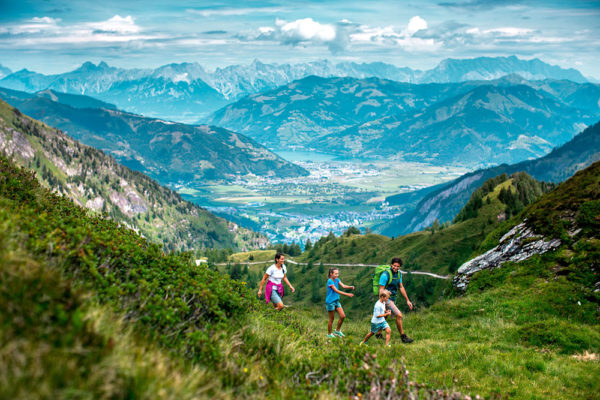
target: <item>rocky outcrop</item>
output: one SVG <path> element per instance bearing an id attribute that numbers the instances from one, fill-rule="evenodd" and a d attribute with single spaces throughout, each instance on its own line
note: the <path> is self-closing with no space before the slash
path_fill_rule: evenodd
<path id="1" fill-rule="evenodd" d="M 518 262 L 527 259 L 536 254 L 542 254 L 548 251 L 558 248 L 561 244 L 560 239 L 553 239 L 547 240 L 541 236 L 536 234 L 523 222 L 513 228 L 501 238 L 498 245 L 484 254 L 477 257 L 463 264 L 458 270 L 456 275 L 453 280 L 453 284 L 457 289 L 465 290 L 472 275 L 481 270 L 488 269 L 499 268 L 505 262 Z"/>

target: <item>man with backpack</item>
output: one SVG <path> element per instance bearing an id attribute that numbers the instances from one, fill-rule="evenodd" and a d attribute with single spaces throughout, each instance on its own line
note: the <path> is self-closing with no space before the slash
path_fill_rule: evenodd
<path id="1" fill-rule="evenodd" d="M 395 318 L 397 328 L 401 336 L 402 343 L 410 343 L 414 341 L 404 333 L 402 321 L 402 314 L 395 304 L 396 300 L 396 296 L 399 291 L 406 300 L 408 307 L 412 310 L 413 306 L 408 297 L 402 283 L 402 274 L 399 270 L 402 265 L 402 260 L 396 257 L 391 260 L 391 267 L 382 271 L 379 280 L 379 294 L 384 290 L 388 290 L 392 293 L 388 302 L 388 306 Z"/>

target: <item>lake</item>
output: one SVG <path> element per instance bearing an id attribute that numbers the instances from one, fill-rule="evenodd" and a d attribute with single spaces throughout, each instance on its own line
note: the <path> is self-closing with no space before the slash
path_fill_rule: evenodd
<path id="1" fill-rule="evenodd" d="M 322 162 L 331 161 L 337 158 L 337 156 L 332 154 L 323 153 L 306 151 L 273 151 L 274 153 L 288 161 L 292 162 L 303 161 Z"/>

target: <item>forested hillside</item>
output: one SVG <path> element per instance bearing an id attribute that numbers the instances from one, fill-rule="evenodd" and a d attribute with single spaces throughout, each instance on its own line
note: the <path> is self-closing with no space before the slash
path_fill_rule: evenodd
<path id="1" fill-rule="evenodd" d="M 78 204 L 100 213 L 104 213 L 132 228 L 137 230 L 147 238 L 169 250 L 198 249 L 209 247 L 227 247 L 245 249 L 264 245 L 265 239 L 255 233 L 216 217 L 205 210 L 184 200 L 176 193 L 144 175 L 122 166 L 113 158 L 96 149 L 81 144 L 56 129 L 25 116 L 19 111 L 0 101 L 0 153 L 10 157 L 20 164 L 33 170 L 42 183 L 57 193 L 66 195 Z"/>

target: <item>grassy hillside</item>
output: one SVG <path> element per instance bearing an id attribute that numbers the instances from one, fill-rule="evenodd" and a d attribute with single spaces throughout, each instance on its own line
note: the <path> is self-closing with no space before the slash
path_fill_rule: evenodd
<path id="1" fill-rule="evenodd" d="M 600 284 L 598 276 L 600 269 L 600 242 L 596 236 L 600 229 L 600 163 L 596 163 L 548 193 L 509 220 L 493 224 L 481 246 L 466 246 L 465 253 L 479 254 L 497 244 L 499 238 L 516 224 L 525 219 L 539 233 L 549 238 L 562 238 L 564 242 L 558 251 L 534 257 L 519 263 L 509 263 L 496 270 L 478 272 L 472 279 L 466 293 L 452 299 L 442 300 L 427 308 L 412 313 L 405 309 L 405 330 L 417 340 L 409 346 L 399 345 L 397 332 L 393 329 L 394 354 L 401 354 L 416 381 L 428 383 L 430 387 L 454 387 L 461 391 L 501 398 L 571 398 L 596 399 L 600 388 L 597 377 L 600 372 Z M 324 246 L 331 246 L 325 255 L 342 246 L 341 262 L 364 261 L 358 257 L 343 256 L 352 250 L 352 241 L 356 241 L 358 247 L 386 251 L 393 242 L 412 244 L 415 250 L 420 242 L 445 233 L 450 238 L 487 218 L 507 209 L 497 198 L 507 199 L 507 189 L 511 189 L 513 199 L 520 198 L 517 186 L 528 186 L 514 177 L 494 186 L 491 192 L 480 191 L 474 195 L 462 216 L 465 220 L 454 224 L 434 234 L 423 232 L 392 240 L 374 235 L 342 237 L 325 241 L 311 254 L 322 254 Z M 310 323 L 315 331 L 325 334 L 327 321 L 323 305 L 326 268 L 315 263 L 310 267 L 290 268 L 290 279 L 298 290 L 298 294 L 289 295 L 285 302 L 294 306 L 294 310 L 307 310 L 306 323 Z M 372 307 L 373 299 L 363 294 L 370 292 L 371 271 L 360 268 L 341 268 L 341 278 L 347 284 L 356 285 L 358 295 L 352 299 L 343 296 L 341 301 L 347 316 L 343 331 L 356 343 L 367 331 L 368 319 L 363 312 L 364 307 Z M 436 259 L 427 240 L 421 249 L 430 249 L 424 259 Z M 313 277 L 317 277 L 316 294 L 313 301 Z M 380 349 L 382 343 L 372 340 L 371 348 Z M 435 247 L 443 250 L 442 242 Z M 478 215 L 469 217 L 475 209 Z"/>
<path id="2" fill-rule="evenodd" d="M 390 383 L 394 377 L 403 377 L 394 385 L 401 392 L 412 392 L 402 366 L 391 360 L 381 362 L 370 356 L 365 349 L 345 348 L 340 344 L 331 348 L 323 336 L 309 331 L 310 323 L 305 314 L 274 313 L 270 308 L 260 306 L 242 282 L 232 280 L 203 266 L 197 267 L 187 253 L 164 255 L 159 247 L 113 221 L 94 214 L 41 187 L 31 172 L 17 167 L 10 161 L 0 157 L 0 274 L 0 305 L 4 309 L 0 319 L 0 398 L 274 398 L 345 397 L 349 394 L 368 393 L 373 378 Z M 349 368 L 338 368 L 343 361 L 349 363 Z"/>
<path id="3" fill-rule="evenodd" d="M 184 200 L 176 193 L 144 175 L 119 165 L 113 158 L 93 148 L 83 145 L 57 130 L 23 115 L 18 111 L 0 100 L 0 153 L 13 158 L 17 163 L 33 170 L 46 187 L 71 198 L 75 203 L 108 215 L 134 229 L 138 230 L 151 241 L 162 244 L 167 250 L 188 250 L 209 247 L 229 247 L 242 249 L 257 247 L 266 241 L 259 235 L 216 217 L 205 210 Z"/>
<path id="4" fill-rule="evenodd" d="M 390 349 L 373 338 L 367 347 L 357 345 L 369 328 L 368 319 L 351 310 L 351 298 L 341 302 L 347 308 L 346 339 L 329 341 L 325 336 L 327 319 L 323 307 L 291 308 L 279 313 L 257 302 L 245 284 L 194 264 L 187 254 L 163 255 L 161 249 L 115 222 L 96 215 L 40 187 L 32 174 L 0 159 L 0 307 L 0 398 L 299 398 L 461 398 L 457 392 L 494 398 L 529 398 L 594 399 L 600 390 L 598 357 L 600 338 L 597 284 L 599 239 L 593 237 L 598 219 L 598 168 L 580 174 L 523 211 L 531 219 L 566 215 L 582 229 L 556 252 L 475 275 L 465 295 L 404 316 L 406 331 L 417 340 L 411 345 L 401 344 L 394 330 Z M 488 204 L 484 201 L 479 216 Z"/>

